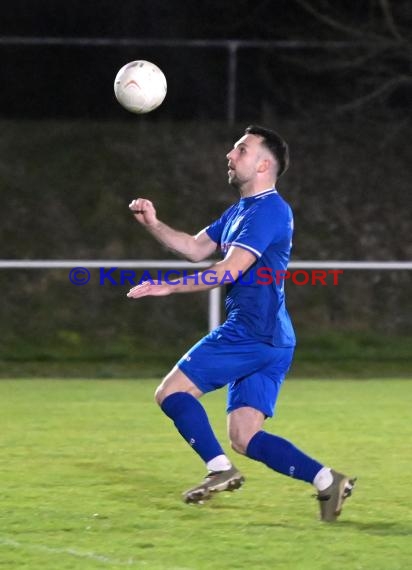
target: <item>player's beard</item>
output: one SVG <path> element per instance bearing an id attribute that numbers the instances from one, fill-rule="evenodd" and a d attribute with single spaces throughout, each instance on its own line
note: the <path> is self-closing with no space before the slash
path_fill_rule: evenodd
<path id="1" fill-rule="evenodd" d="M 240 185 L 239 181 L 235 178 L 231 180 L 229 180 L 229 185 L 236 190 L 238 190 L 240 189 Z"/>
<path id="2" fill-rule="evenodd" d="M 237 190 L 240 190 L 242 183 L 239 179 L 234 171 L 232 171 L 231 176 L 229 176 L 228 182 L 230 186 Z"/>
<path id="3" fill-rule="evenodd" d="M 243 179 L 243 180 L 236 176 L 236 174 L 231 178 L 229 178 L 229 185 L 241 194 L 242 192 L 242 188 L 247 184 L 247 180 Z"/>

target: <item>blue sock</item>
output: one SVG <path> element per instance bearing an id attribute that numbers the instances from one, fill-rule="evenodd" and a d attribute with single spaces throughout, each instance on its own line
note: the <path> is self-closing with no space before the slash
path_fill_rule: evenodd
<path id="1" fill-rule="evenodd" d="M 288 441 L 280 437 L 263 431 L 259 431 L 251 438 L 246 451 L 247 456 L 252 459 L 262 462 L 270 468 L 278 472 L 307 482 L 312 483 L 316 475 L 323 466 L 319 463 L 305 454 Z"/>
<path id="2" fill-rule="evenodd" d="M 173 420 L 176 427 L 182 436 L 193 448 L 202 459 L 206 463 L 215 457 L 224 454 L 223 450 L 215 436 L 211 427 L 206 413 L 203 407 L 197 399 L 188 393 L 182 392 L 177 392 L 166 397 L 162 403 L 161 408 L 166 415 Z"/>

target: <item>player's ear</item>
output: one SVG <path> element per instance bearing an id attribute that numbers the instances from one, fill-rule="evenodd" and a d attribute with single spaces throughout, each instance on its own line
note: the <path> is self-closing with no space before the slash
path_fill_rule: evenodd
<path id="1" fill-rule="evenodd" d="M 271 163 L 269 159 L 262 159 L 258 165 L 257 171 L 262 173 L 268 171 L 271 167 Z"/>

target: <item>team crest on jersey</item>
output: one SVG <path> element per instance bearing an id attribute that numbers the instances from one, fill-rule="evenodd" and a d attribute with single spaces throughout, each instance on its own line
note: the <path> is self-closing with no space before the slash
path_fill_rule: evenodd
<path id="1" fill-rule="evenodd" d="M 236 220 L 231 226 L 231 230 L 233 231 L 237 229 L 240 224 L 243 220 L 245 216 L 244 214 L 243 216 L 239 216 Z"/>

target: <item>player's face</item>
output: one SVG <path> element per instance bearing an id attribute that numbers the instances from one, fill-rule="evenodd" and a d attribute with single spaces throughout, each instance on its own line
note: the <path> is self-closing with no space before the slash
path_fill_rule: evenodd
<path id="1" fill-rule="evenodd" d="M 228 180 L 231 185 L 237 188 L 241 188 L 245 184 L 251 181 L 255 178 L 257 172 L 257 168 L 262 157 L 263 150 L 261 145 L 262 137 L 255 135 L 247 134 L 237 141 L 232 150 L 225 156 L 228 160 Z"/>

